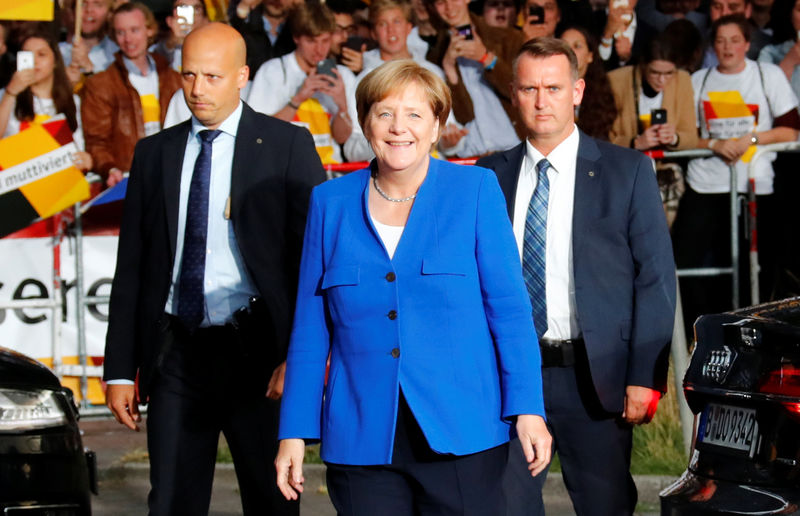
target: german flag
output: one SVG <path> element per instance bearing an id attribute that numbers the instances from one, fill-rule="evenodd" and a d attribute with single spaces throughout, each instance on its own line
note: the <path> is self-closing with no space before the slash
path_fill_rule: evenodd
<path id="1" fill-rule="evenodd" d="M 78 150 L 72 141 L 72 134 L 64 117 L 53 117 L 43 124 L 33 124 L 28 128 L 16 134 L 0 140 L 0 238 L 25 227 L 37 219 L 48 217 L 89 197 L 89 186 L 81 171 L 73 165 L 72 156 Z"/>
<path id="2" fill-rule="evenodd" d="M 24 20 L 47 21 L 52 21 L 54 17 L 54 0 L 0 0 L 0 19 L 7 20 Z"/>

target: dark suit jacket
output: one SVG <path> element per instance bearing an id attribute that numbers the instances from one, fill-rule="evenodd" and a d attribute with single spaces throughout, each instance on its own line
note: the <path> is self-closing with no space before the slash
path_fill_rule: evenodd
<path id="1" fill-rule="evenodd" d="M 675 309 L 676 279 L 671 243 L 651 161 L 641 153 L 596 140 L 581 132 L 576 168 L 573 221 L 573 270 L 578 321 L 586 345 L 594 386 L 604 408 L 611 413 L 622 411 L 626 385 L 640 385 L 665 392 L 669 345 L 671 341 Z M 507 201 L 509 216 L 513 219 L 513 210 L 520 167 L 526 148 L 524 143 L 508 151 L 483 158 L 476 164 L 495 170 Z"/>
<path id="2" fill-rule="evenodd" d="M 637 15 L 637 25 L 632 46 L 631 55 L 630 59 L 622 64 L 615 48 L 612 43 L 611 55 L 609 59 L 604 61 L 605 70 L 609 71 L 614 70 L 622 66 L 638 64 L 640 59 L 651 39 L 660 32 L 645 22 L 641 17 Z M 607 20 L 607 14 L 604 8 L 594 12 L 596 33 L 599 40 L 602 36 Z"/>
<path id="3" fill-rule="evenodd" d="M 274 45 L 271 42 L 264 28 L 263 21 L 263 5 L 260 4 L 250 12 L 247 18 L 241 19 L 234 12 L 230 18 L 231 25 L 241 34 L 245 41 L 247 54 L 247 64 L 249 68 L 249 77 L 251 81 L 260 66 L 267 60 L 290 53 L 295 49 L 295 44 L 288 24 L 284 24 L 279 33 Z"/>
<path id="4" fill-rule="evenodd" d="M 270 363 L 260 368 L 268 382 L 273 367 L 285 358 L 292 318 L 305 221 L 311 189 L 326 178 L 309 131 L 255 112 L 245 104 L 238 129 L 231 173 L 231 217 L 238 246 L 249 273 L 266 304 L 269 320 L 264 322 L 264 333 L 256 345 L 269 348 Z M 162 335 L 166 322 L 164 310 L 170 287 L 176 246 L 181 168 L 191 120 L 139 141 L 130 174 L 121 227 L 115 276 L 112 286 L 104 368 L 105 379 L 123 378 L 132 379 L 140 372 L 139 390 L 143 401 L 162 348 Z"/>

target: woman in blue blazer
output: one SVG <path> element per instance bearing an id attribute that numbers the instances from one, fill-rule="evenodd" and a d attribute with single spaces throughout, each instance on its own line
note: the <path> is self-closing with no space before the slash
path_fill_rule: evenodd
<path id="1" fill-rule="evenodd" d="M 544 422 L 539 352 L 517 250 L 501 191 L 492 171 L 455 165 L 429 158 L 450 110 L 450 93 L 443 81 L 410 60 L 392 61 L 370 73 L 357 87 L 358 119 L 377 157 L 370 167 L 316 187 L 312 194 L 304 242 L 294 328 L 288 356 L 279 435 L 281 442 L 276 463 L 279 487 L 288 499 L 302 491 L 302 461 L 305 442 L 321 440 L 321 455 L 327 466 L 329 492 L 339 514 L 465 514 L 502 514 L 501 482 L 511 424 L 515 421 L 534 475 L 549 462 L 551 441 Z"/>

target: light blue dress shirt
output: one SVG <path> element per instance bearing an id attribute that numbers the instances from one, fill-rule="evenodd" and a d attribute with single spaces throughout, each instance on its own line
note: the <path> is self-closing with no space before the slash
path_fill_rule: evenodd
<path id="1" fill-rule="evenodd" d="M 207 248 L 204 286 L 205 304 L 205 316 L 201 326 L 222 325 L 230 321 L 233 313 L 241 307 L 248 305 L 248 299 L 258 293 L 248 273 L 237 244 L 232 222 L 226 214 L 226 208 L 230 194 L 232 165 L 236 136 L 242 111 L 241 101 L 235 111 L 217 128 L 223 132 L 213 141 L 210 185 Z M 208 129 L 192 116 L 192 125 L 186 146 L 181 175 L 179 201 L 178 228 L 175 259 L 173 267 L 172 283 L 164 311 L 174 315 L 178 313 L 179 277 L 183 248 L 189 191 L 195 163 L 201 148 L 198 132 Z"/>

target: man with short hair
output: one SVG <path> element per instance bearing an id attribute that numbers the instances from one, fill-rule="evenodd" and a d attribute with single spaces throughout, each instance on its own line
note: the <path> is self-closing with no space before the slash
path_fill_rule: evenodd
<path id="1" fill-rule="evenodd" d="M 515 62 L 511 96 L 528 134 L 525 142 L 511 150 L 478 160 L 478 165 L 494 169 L 504 192 L 520 252 L 542 356 L 542 374 L 547 423 L 561 462 L 563 476 L 576 513 L 594 516 L 632 514 L 636 505 L 637 491 L 629 471 L 633 426 L 650 421 L 665 387 L 675 308 L 676 280 L 669 234 L 651 161 L 641 153 L 590 138 L 575 127 L 574 114 L 583 97 L 584 83 L 579 77 L 577 59 L 567 43 L 549 37 L 526 42 Z M 504 485 L 511 515 L 545 514 L 541 494 L 547 471 L 531 479 L 520 445 L 512 441 Z"/>
<path id="2" fill-rule="evenodd" d="M 750 47 L 747 53 L 747 58 L 756 61 L 762 48 L 772 43 L 772 38 L 752 21 L 751 17 L 753 8 L 752 4 L 752 0 L 711 0 L 709 7 L 709 26 L 724 16 L 734 14 L 742 14 L 747 19 L 751 26 L 750 43 Z M 702 68 L 711 68 L 717 66 L 719 62 L 713 47 L 713 41 L 708 37 L 706 43 L 706 47 L 703 56 Z"/>
<path id="3" fill-rule="evenodd" d="M 354 14 L 359 7 L 363 7 L 363 3 L 359 0 L 329 0 L 324 3 L 333 13 L 336 26 L 332 39 L 330 55 L 340 64 L 344 65 L 355 74 L 359 74 L 364 68 L 363 55 L 367 45 L 363 42 L 359 48 L 349 48 L 345 44 L 350 36 L 356 35 L 357 28 Z"/>
<path id="4" fill-rule="evenodd" d="M 307 131 L 256 113 L 239 99 L 248 77 L 244 40 L 235 29 L 217 22 L 193 31 L 184 41 L 182 66 L 183 90 L 193 118 L 139 142 L 129 179 L 111 295 L 105 359 L 106 402 L 117 420 L 135 431 L 139 425 L 138 402 L 148 403 L 147 430 L 151 488 L 148 500 L 150 516 L 208 515 L 219 436 L 223 431 L 233 457 L 244 516 L 298 515 L 299 503 L 285 501 L 278 491 L 273 460 L 277 451 L 278 400 L 282 393 L 284 365 L 291 325 L 306 214 L 311 189 L 326 178 Z M 132 382 L 138 377 L 138 397 Z"/>
<path id="5" fill-rule="evenodd" d="M 91 153 L 94 163 L 94 171 L 101 175 L 109 187 L 122 180 L 124 172 L 130 170 L 136 142 L 161 130 L 169 101 L 173 94 L 180 86 L 180 77 L 162 56 L 148 52 L 148 48 L 156 32 L 156 23 L 151 11 L 138 1 L 119 5 L 112 15 L 113 36 L 120 48 L 115 57 L 115 62 L 106 70 L 87 79 L 82 92 L 81 114 L 87 153 Z"/>
<path id="6" fill-rule="evenodd" d="M 282 56 L 292 51 L 295 47 L 291 31 L 286 22 L 289 11 L 299 0 L 241 0 L 230 15 L 230 24 L 242 34 L 247 46 L 247 62 L 250 72 L 251 81 L 262 64 L 270 59 Z"/>
<path id="7" fill-rule="evenodd" d="M 74 15 L 81 17 L 81 35 L 73 35 L 72 43 L 64 42 L 59 43 L 59 49 L 62 55 L 68 76 L 73 83 L 78 83 L 82 75 L 89 76 L 103 71 L 114 62 L 114 54 L 120 49 L 117 45 L 109 36 L 109 20 L 114 0 L 83 0 L 81 12 Z"/>
<path id="8" fill-rule="evenodd" d="M 469 131 L 480 144 L 477 148 L 476 155 L 504 150 L 516 145 L 524 135 L 524 128 L 518 124 L 518 118 L 509 98 L 508 87 L 511 81 L 511 61 L 523 42 L 522 32 L 509 28 L 490 27 L 480 16 L 471 15 L 468 8 L 469 0 L 424 0 L 432 16 L 437 17 L 445 28 L 440 30 L 427 55 L 428 60 L 444 69 L 447 84 L 451 88 L 453 99 L 453 113 L 456 121 L 465 126 L 474 121 Z"/>
<path id="9" fill-rule="evenodd" d="M 336 29 L 335 19 L 329 8 L 316 2 L 309 2 L 298 6 L 291 11 L 288 22 L 297 50 L 284 56 L 270 60 L 261 67 L 253 79 L 247 102 L 257 111 L 308 128 L 315 140 L 317 151 L 324 164 L 343 162 L 340 146 L 352 135 L 354 122 L 357 118 L 355 103 L 356 78 L 347 67 L 328 61 L 332 68 L 318 71 L 317 66 L 328 57 L 333 34 Z"/>

